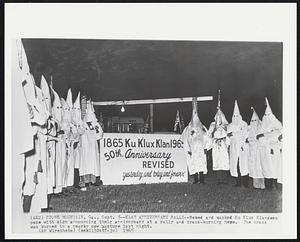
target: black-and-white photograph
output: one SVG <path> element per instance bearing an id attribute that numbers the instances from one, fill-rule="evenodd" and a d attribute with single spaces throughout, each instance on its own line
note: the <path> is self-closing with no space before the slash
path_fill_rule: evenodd
<path id="1" fill-rule="evenodd" d="M 289 4 L 98 4 L 7 4 L 5 23 L 5 224 L 6 238 L 98 238 L 283 238 L 294 238 L 296 229 L 296 85 L 296 56 L 295 5 Z"/>
<path id="2" fill-rule="evenodd" d="M 14 143 L 27 141 L 32 145 L 23 151 L 25 157 L 20 163 L 18 175 L 13 177 L 22 189 L 15 193 L 17 199 L 22 198 L 23 213 L 34 212 L 133 212 L 254 213 L 277 213 L 282 211 L 282 43 L 240 42 L 123 40 L 52 39 L 22 39 L 15 42 L 17 50 L 13 64 L 16 86 L 20 90 L 16 101 L 23 104 L 14 107 L 18 117 L 18 129 L 23 130 L 22 134 Z"/>

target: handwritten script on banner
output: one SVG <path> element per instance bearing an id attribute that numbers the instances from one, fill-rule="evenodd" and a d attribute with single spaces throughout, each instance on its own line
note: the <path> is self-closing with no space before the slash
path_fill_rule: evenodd
<path id="1" fill-rule="evenodd" d="M 100 153 L 101 175 L 101 179 L 104 185 L 122 185 L 148 183 L 182 182 L 187 182 L 188 178 L 187 173 L 186 159 L 183 148 L 183 143 L 180 135 L 172 134 L 139 134 L 117 133 L 105 133 L 100 142 Z"/>

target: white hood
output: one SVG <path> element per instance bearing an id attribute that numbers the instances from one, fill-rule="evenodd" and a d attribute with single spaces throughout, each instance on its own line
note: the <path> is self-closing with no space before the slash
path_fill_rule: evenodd
<path id="1" fill-rule="evenodd" d="M 252 107 L 250 108 L 254 111 L 253 112 L 249 126 L 249 130 L 250 134 L 254 135 L 253 136 L 257 134 L 260 128 L 261 122 L 254 108 Z"/>
<path id="2" fill-rule="evenodd" d="M 75 101 L 73 105 L 72 114 L 72 120 L 74 124 L 79 125 L 80 125 L 82 121 L 81 119 L 81 115 L 80 100 L 80 92 L 79 92 Z"/>
<path id="3" fill-rule="evenodd" d="M 241 123 L 242 121 L 242 117 L 240 113 L 239 107 L 236 99 L 235 101 L 234 108 L 232 118 L 232 123 L 235 125 L 237 125 Z"/>
<path id="4" fill-rule="evenodd" d="M 25 78 L 23 82 L 23 88 L 27 103 L 28 103 L 29 108 L 31 111 L 32 122 L 36 123 L 40 125 L 44 125 L 47 121 L 49 115 L 44 109 L 44 103 L 42 102 L 42 98 L 40 95 L 38 98 L 38 96 L 35 83 L 34 78 L 30 73 L 26 73 Z"/>
<path id="5" fill-rule="evenodd" d="M 50 113 L 51 110 L 51 99 L 49 87 L 46 80 L 42 74 L 40 88 L 41 88 L 45 101 L 47 109 Z"/>
<path id="6" fill-rule="evenodd" d="M 62 121 L 62 112 L 63 112 L 60 98 L 56 91 L 51 87 L 50 87 L 53 93 L 54 98 L 53 100 L 53 104 L 51 109 L 51 113 L 54 119 L 59 123 Z"/>
<path id="7" fill-rule="evenodd" d="M 261 126 L 262 124 L 261 131 L 263 132 L 267 132 L 273 129 L 279 128 L 283 127 L 282 126 L 281 122 L 277 119 L 273 113 L 271 108 L 270 106 L 267 98 L 265 98 L 266 103 L 266 107 L 264 117 L 263 115 Z"/>
<path id="8" fill-rule="evenodd" d="M 38 87 L 36 85 L 36 89 L 37 97 L 41 105 L 41 109 L 39 111 L 44 113 L 47 117 L 47 119 L 50 115 L 50 112 L 48 110 L 45 98 L 43 95 L 42 90 Z"/>
<path id="9" fill-rule="evenodd" d="M 197 104 L 197 99 L 195 98 L 193 98 L 192 105 L 192 117 L 190 122 L 188 126 L 189 128 L 189 135 L 191 135 L 191 137 L 197 137 L 203 142 L 204 131 L 203 129 L 207 130 L 206 129 L 202 124 L 200 120 L 198 115 Z"/>
<path id="10" fill-rule="evenodd" d="M 68 124 L 69 126 L 71 122 L 71 110 L 69 106 L 66 101 L 62 98 L 61 97 L 62 111 L 63 109 L 62 116 L 62 120 L 63 122 Z"/>
<path id="11" fill-rule="evenodd" d="M 72 109 L 73 105 L 72 98 L 72 93 L 71 89 L 68 89 L 67 98 L 66 97 L 66 102 L 69 108 Z"/>
<path id="12" fill-rule="evenodd" d="M 91 102 L 89 99 L 86 104 L 86 113 L 84 118 L 84 122 L 93 122 L 93 111 L 91 106 Z"/>

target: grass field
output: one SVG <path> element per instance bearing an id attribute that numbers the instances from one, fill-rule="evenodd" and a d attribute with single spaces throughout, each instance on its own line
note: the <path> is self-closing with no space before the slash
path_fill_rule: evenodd
<path id="1" fill-rule="evenodd" d="M 118 185 L 114 186 L 107 186 L 103 185 L 98 187 L 92 186 L 85 192 L 75 189 L 73 193 L 52 198 L 49 205 L 53 208 L 50 212 L 169 212 L 186 213 L 190 212 L 209 213 L 227 212 L 230 213 L 235 212 L 250 213 L 254 212 L 261 213 L 268 213 L 281 212 L 282 208 L 282 201 L 281 194 L 275 189 L 271 191 L 254 189 L 251 185 L 247 190 L 246 188 L 234 187 L 235 182 L 232 177 L 227 177 L 228 185 L 216 185 L 215 176 L 210 172 L 206 177 L 206 184 L 177 183 L 161 184 Z"/>

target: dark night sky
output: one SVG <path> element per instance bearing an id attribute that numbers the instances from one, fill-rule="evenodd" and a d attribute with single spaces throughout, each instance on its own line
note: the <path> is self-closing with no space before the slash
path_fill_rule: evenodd
<path id="1" fill-rule="evenodd" d="M 254 106 L 260 117 L 264 114 L 264 96 L 268 97 L 272 109 L 277 118 L 282 121 L 282 43 L 244 42 L 180 41 L 119 40 L 39 39 L 23 39 L 25 49 L 31 70 L 39 86 L 41 73 L 49 81 L 52 74 L 54 87 L 61 96 L 65 97 L 69 87 L 71 87 L 75 96 L 80 89 L 95 101 L 140 99 L 213 95 L 215 101 L 199 102 L 199 117 L 207 127 L 213 119 L 216 109 L 218 89 L 221 89 L 222 109 L 230 122 L 235 98 L 238 101 L 243 118 L 248 122 L 251 117 L 251 106 Z M 160 104 L 154 106 L 154 130 L 167 129 L 172 130 L 177 108 L 184 116 L 184 120 L 186 124 L 190 121 L 191 113 L 191 103 L 183 103 L 179 104 Z M 104 116 L 109 114 L 142 116 L 146 118 L 148 110 L 148 105 L 126 107 L 126 113 L 121 114 L 118 108 L 108 107 L 110 108 L 97 107 L 96 111 L 103 111 Z"/>

